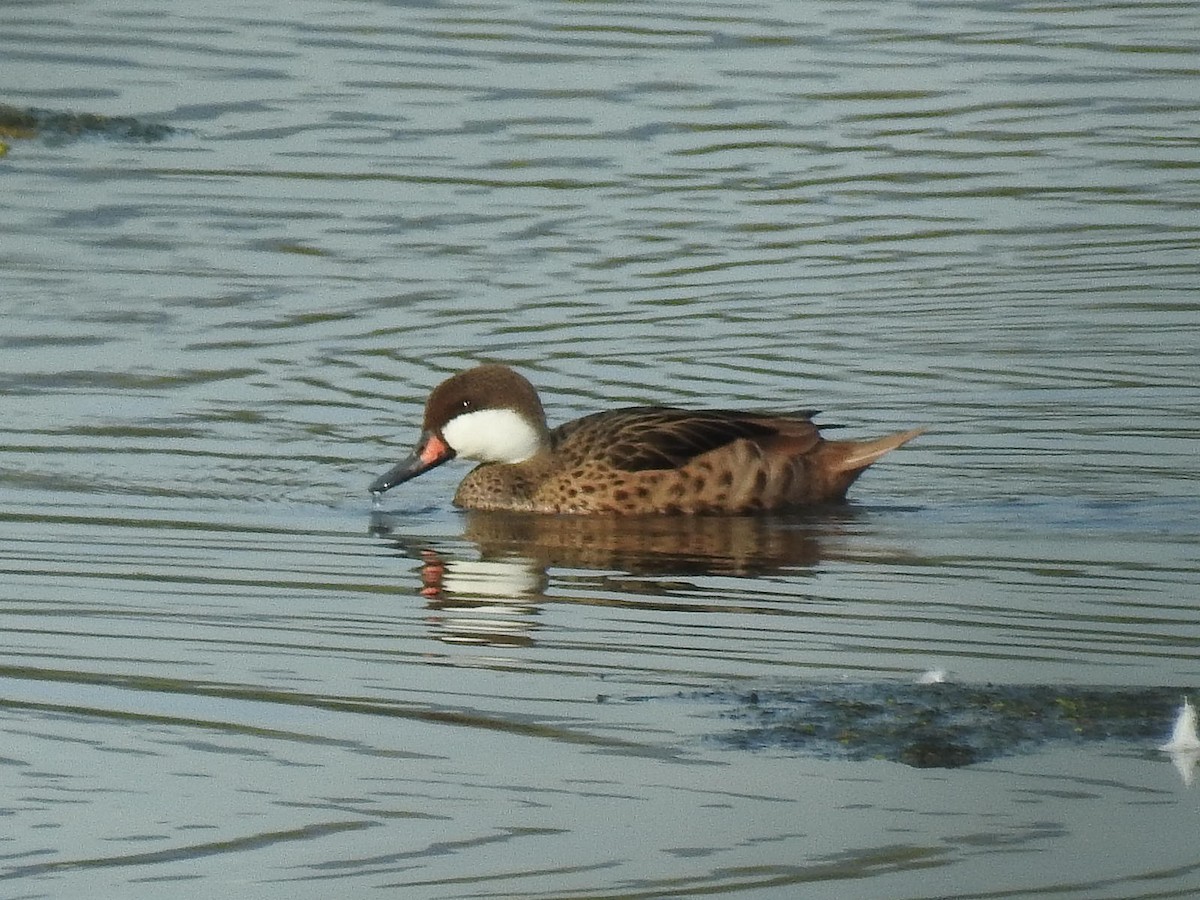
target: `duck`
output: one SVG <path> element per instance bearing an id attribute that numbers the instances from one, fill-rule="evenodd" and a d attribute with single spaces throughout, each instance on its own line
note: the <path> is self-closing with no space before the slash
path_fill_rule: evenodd
<path id="1" fill-rule="evenodd" d="M 844 500 L 850 486 L 873 462 L 924 432 L 918 428 L 870 440 L 826 440 L 813 420 L 816 410 L 777 413 L 656 406 L 637 406 L 599 412 L 550 428 L 538 392 L 529 380 L 507 365 L 483 364 L 451 376 L 432 391 L 425 406 L 421 436 L 411 454 L 374 480 L 368 489 L 378 503 L 383 493 L 455 458 L 478 462 L 460 483 L 452 501 L 460 508 L 553 514 L 628 515 L 740 515 L 789 511 Z"/>

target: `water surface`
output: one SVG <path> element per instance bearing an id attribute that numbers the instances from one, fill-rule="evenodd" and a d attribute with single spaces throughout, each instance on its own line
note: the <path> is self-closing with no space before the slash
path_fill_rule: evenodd
<path id="1" fill-rule="evenodd" d="M 883 753 L 849 758 L 803 742 L 731 743 L 753 696 L 912 696 L 922 671 L 1059 705 L 1079 689 L 1118 698 L 1200 686 L 1197 614 L 1200 205 L 1196 28 L 1191 4 L 857 3 L 656 4 L 220 2 L 168 12 L 144 0 L 32 0 L 0 10 L 6 105 L 167 125 L 170 134 L 62 127 L 1 134 L 0 299 L 0 580 L 3 873 L 14 897 L 356 896 L 383 887 L 414 897 L 771 897 L 1186 896 L 1199 890 L 1196 793 L 1158 747 L 1171 725 L 1156 706 L 1136 737 L 1045 739 L 954 768 L 920 768 Z M 445 376 L 481 360 L 516 364 L 539 385 L 552 421 L 631 403 L 813 408 L 854 437 L 925 425 L 929 432 L 867 473 L 844 510 L 774 520 L 605 526 L 465 515 L 448 504 L 462 467 L 445 466 L 371 504 L 365 485 L 412 445 L 425 393 Z"/>

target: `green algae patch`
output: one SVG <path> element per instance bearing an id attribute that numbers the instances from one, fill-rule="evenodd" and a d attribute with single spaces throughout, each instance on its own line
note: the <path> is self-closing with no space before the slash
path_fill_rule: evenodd
<path id="1" fill-rule="evenodd" d="M 1116 740 L 1157 743 L 1166 738 L 1188 688 L 1132 688 L 1128 689 L 1037 685 L 987 685 L 877 683 L 853 685 L 814 685 L 795 691 L 699 692 L 676 695 L 681 699 L 716 704 L 716 715 L 733 726 L 710 739 L 726 747 L 755 750 L 783 749 L 823 757 L 855 760 L 882 759 L 922 768 L 954 768 L 1056 744 Z"/>
<path id="2" fill-rule="evenodd" d="M 176 129 L 163 124 L 146 122 L 133 117 L 103 115 L 0 104 L 0 140 L 40 140 L 50 143 L 61 143 L 86 137 L 96 137 L 135 142 L 153 142 L 163 140 L 176 133 Z"/>

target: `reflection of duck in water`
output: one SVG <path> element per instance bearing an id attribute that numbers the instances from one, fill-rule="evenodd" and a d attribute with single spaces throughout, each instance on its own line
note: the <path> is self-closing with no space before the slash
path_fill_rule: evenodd
<path id="1" fill-rule="evenodd" d="M 730 516 L 524 516 L 498 511 L 471 511 L 467 516 L 463 536 L 476 544 L 484 558 L 501 558 L 517 555 L 531 559 L 541 568 L 557 567 L 609 570 L 650 575 L 747 574 L 774 572 L 782 568 L 815 566 L 826 554 L 838 556 L 842 521 L 835 517 L 805 518 Z"/>
<path id="2" fill-rule="evenodd" d="M 537 603 L 543 597 L 545 577 L 528 562 L 520 559 L 491 561 L 444 558 L 430 549 L 420 553 L 422 590 L 430 615 L 428 622 L 439 639 L 448 643 L 496 646 L 531 646 L 538 626 Z"/>
<path id="3" fill-rule="evenodd" d="M 616 577 L 621 595 L 654 592 L 664 596 L 675 593 L 679 577 L 718 575 L 754 576 L 809 570 L 824 561 L 877 562 L 884 558 L 903 563 L 912 561 L 902 550 L 862 545 L 854 536 L 869 522 L 870 514 L 845 506 L 808 514 L 752 516 L 535 516 L 499 511 L 467 511 L 460 538 L 416 534 L 406 516 L 376 511 L 371 516 L 371 533 L 391 543 L 401 558 L 421 561 L 419 593 L 429 601 L 473 601 L 486 594 L 543 601 L 546 587 L 558 577 L 553 570 L 568 570 L 572 590 L 587 585 L 590 600 L 575 599 L 571 602 L 592 602 L 590 591 L 611 591 Z"/>
<path id="4" fill-rule="evenodd" d="M 849 487 L 872 462 L 921 433 L 917 429 L 869 441 L 826 441 L 811 421 L 812 411 L 776 414 L 658 407 L 633 407 L 589 415 L 550 430 L 536 390 L 525 378 L 505 366 L 483 365 L 454 376 L 435 388 L 426 405 L 422 437 L 412 455 L 373 482 L 369 490 L 377 495 L 457 456 L 482 463 L 462 481 L 453 502 L 466 508 L 554 513 L 715 513 L 736 514 L 798 508 L 843 499 Z"/>
<path id="5" fill-rule="evenodd" d="M 803 571 L 825 558 L 860 558 L 845 541 L 844 527 L 854 520 L 853 510 L 847 508 L 816 516 L 795 517 L 769 516 L 532 516 L 500 511 L 467 511 L 461 538 L 413 534 L 407 518 L 376 512 L 371 518 L 371 532 L 391 543 L 402 559 L 419 561 L 419 592 L 429 612 L 429 623 L 440 641 L 496 646 L 532 643 L 545 620 L 541 612 L 555 604 L 729 612 L 746 602 L 738 590 L 728 597 L 719 591 L 710 598 L 690 580 L 695 576 L 773 574 L 783 569 Z"/>

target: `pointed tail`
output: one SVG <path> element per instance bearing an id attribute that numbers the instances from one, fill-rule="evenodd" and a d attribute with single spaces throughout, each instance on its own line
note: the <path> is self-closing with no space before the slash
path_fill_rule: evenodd
<path id="1" fill-rule="evenodd" d="M 858 474 L 887 453 L 903 445 L 924 432 L 923 427 L 867 441 L 830 441 L 826 443 L 833 452 L 828 468 L 831 473 Z"/>

